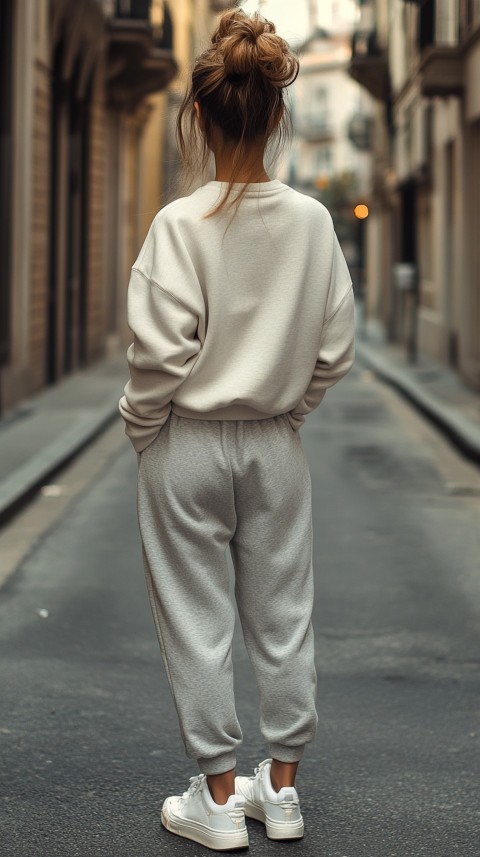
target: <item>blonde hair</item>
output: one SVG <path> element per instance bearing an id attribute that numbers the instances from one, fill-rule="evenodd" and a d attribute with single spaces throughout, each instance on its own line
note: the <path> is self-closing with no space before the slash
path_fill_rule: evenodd
<path id="1" fill-rule="evenodd" d="M 176 139 L 182 162 L 190 186 L 194 178 L 205 173 L 209 157 L 209 146 L 215 126 L 219 129 L 225 141 L 232 145 L 232 173 L 223 197 L 204 217 L 210 217 L 225 207 L 239 173 L 247 168 L 248 179 L 230 204 L 235 203 L 235 212 L 253 177 L 253 171 L 248 169 L 249 154 L 252 144 L 261 144 L 265 147 L 270 138 L 275 140 L 272 163 L 279 157 L 292 132 L 291 118 L 283 97 L 283 89 L 293 83 L 299 73 L 299 61 L 286 41 L 276 33 L 275 25 L 256 12 L 249 16 L 242 10 L 236 8 L 223 13 L 211 38 L 211 44 L 194 62 L 190 82 L 179 109 L 176 122 Z M 203 122 L 203 132 L 199 129 L 194 106 L 196 100 L 200 106 Z"/>

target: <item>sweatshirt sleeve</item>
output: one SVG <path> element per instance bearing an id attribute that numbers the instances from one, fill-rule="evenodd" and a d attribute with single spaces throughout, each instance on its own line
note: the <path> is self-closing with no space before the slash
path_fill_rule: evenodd
<path id="1" fill-rule="evenodd" d="M 168 417 L 174 392 L 188 376 L 201 349 L 201 343 L 197 336 L 198 318 L 194 312 L 142 272 L 134 267 L 131 272 L 127 296 L 127 316 L 134 338 L 127 351 L 130 376 L 119 404 L 119 410 L 125 422 L 125 433 L 130 439 L 137 453 L 143 451 L 155 438 Z"/>
<path id="2" fill-rule="evenodd" d="M 352 283 L 346 262 L 336 235 L 334 239 L 334 253 L 325 319 L 323 323 L 320 348 L 311 380 L 302 399 L 287 415 L 292 427 L 297 431 L 305 421 L 305 416 L 319 406 L 328 388 L 335 384 L 346 375 L 353 365 L 355 358 L 355 307 Z"/>

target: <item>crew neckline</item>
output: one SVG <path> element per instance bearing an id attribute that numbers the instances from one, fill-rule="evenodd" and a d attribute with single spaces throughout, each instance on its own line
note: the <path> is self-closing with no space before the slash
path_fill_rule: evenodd
<path id="1" fill-rule="evenodd" d="M 257 195 L 258 192 L 263 193 L 268 193 L 275 192 L 279 190 L 288 189 L 288 186 L 278 179 L 272 179 L 272 180 L 261 182 L 250 182 L 248 188 L 245 194 L 246 196 L 251 195 Z M 229 186 L 227 181 L 211 180 L 205 184 L 204 187 L 211 187 L 215 189 L 225 189 Z M 240 189 L 244 186 L 245 182 L 235 182 L 231 185 L 233 190 Z"/>

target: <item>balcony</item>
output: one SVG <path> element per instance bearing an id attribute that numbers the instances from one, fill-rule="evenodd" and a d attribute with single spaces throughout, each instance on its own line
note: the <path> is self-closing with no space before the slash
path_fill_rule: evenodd
<path id="1" fill-rule="evenodd" d="M 386 51 L 379 46 L 375 29 L 371 30 L 358 30 L 354 32 L 352 39 L 352 54 L 349 66 L 349 75 L 372 94 L 376 100 L 387 101 L 389 93 L 389 81 L 388 60 Z"/>
<path id="2" fill-rule="evenodd" d="M 431 45 L 423 50 L 420 58 L 419 69 L 420 90 L 423 95 L 427 97 L 441 96 L 445 97 L 452 96 L 461 96 L 463 89 L 463 64 L 461 52 L 459 46 Z"/>
<path id="3" fill-rule="evenodd" d="M 419 14 L 418 43 L 420 59 L 418 68 L 421 93 L 428 97 L 441 96 L 445 97 L 461 95 L 463 88 L 463 63 L 459 41 L 460 22 L 458 3 L 440 12 L 436 0 L 424 0 L 420 7 Z"/>
<path id="4" fill-rule="evenodd" d="M 328 120 L 320 116 L 304 116 L 296 122 L 295 128 L 297 135 L 309 142 L 320 143 L 332 141 L 334 137 L 334 132 L 333 128 Z"/>
<path id="5" fill-rule="evenodd" d="M 131 111 L 135 109 L 143 98 L 155 92 L 163 90 L 177 73 L 178 69 L 173 53 L 173 29 L 171 16 L 166 0 L 118 0 L 104 4 L 105 11 L 110 13 L 107 18 L 107 31 L 109 43 L 108 58 L 108 84 L 109 106 Z"/>

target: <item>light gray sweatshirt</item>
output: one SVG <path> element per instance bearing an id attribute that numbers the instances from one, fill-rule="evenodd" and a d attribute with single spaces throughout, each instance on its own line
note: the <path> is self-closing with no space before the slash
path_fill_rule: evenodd
<path id="1" fill-rule="evenodd" d="M 214 205 L 226 184 L 213 179 L 193 192 L 166 205 L 155 217 L 131 271 L 127 300 L 128 323 L 135 337 L 126 354 L 131 374 L 119 407 L 135 450 L 141 453 L 155 438 L 171 411 L 183 417 L 222 420 L 262 419 L 286 412 L 293 429 L 299 429 L 308 413 L 319 405 L 326 391 L 348 372 L 354 361 L 354 302 L 351 278 L 328 211 L 320 202 L 276 180 L 251 184 L 229 229 L 224 233 L 232 212 L 224 211 L 206 220 L 201 217 Z"/>

